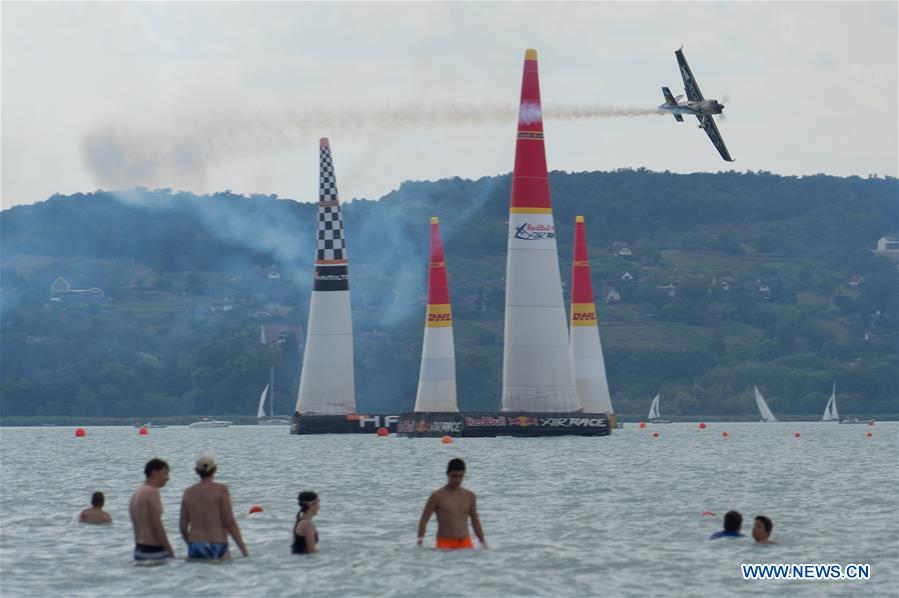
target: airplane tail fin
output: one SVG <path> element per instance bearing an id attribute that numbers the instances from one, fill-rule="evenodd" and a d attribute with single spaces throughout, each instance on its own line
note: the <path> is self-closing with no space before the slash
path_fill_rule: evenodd
<path id="1" fill-rule="evenodd" d="M 673 106 L 677 105 L 677 99 L 673 96 L 668 87 L 661 87 L 667 105 Z M 679 122 L 683 122 L 683 119 L 681 115 L 676 113 L 672 113 L 675 119 Z"/>

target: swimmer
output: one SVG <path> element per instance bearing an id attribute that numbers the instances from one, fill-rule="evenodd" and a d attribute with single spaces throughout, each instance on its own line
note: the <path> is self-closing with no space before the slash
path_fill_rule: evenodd
<path id="1" fill-rule="evenodd" d="M 751 534 L 756 543 L 761 544 L 773 544 L 774 542 L 769 539 L 773 527 L 773 523 L 769 517 L 759 515 L 755 517 Z"/>
<path id="2" fill-rule="evenodd" d="M 129 515 L 131 519 L 135 538 L 134 561 L 163 561 L 169 558 L 174 558 L 175 554 L 168 540 L 162 521 L 163 509 L 159 489 L 169 481 L 169 467 L 165 461 L 155 458 L 146 463 L 144 471 L 146 480 L 132 495 L 129 505 Z"/>
<path id="3" fill-rule="evenodd" d="M 112 524 L 112 517 L 103 509 L 105 502 L 105 497 L 103 493 L 98 491 L 93 493 L 91 500 L 91 507 L 83 510 L 79 516 L 79 521 L 83 523 L 94 524 Z"/>
<path id="4" fill-rule="evenodd" d="M 461 486 L 465 473 L 465 462 L 461 459 L 456 458 L 449 461 L 447 469 L 447 484 L 431 494 L 424 508 L 419 522 L 417 543 L 420 547 L 423 543 L 427 526 L 432 514 L 436 512 L 438 525 L 436 545 L 437 549 L 474 549 L 468 530 L 468 521 L 470 517 L 472 527 L 483 549 L 487 548 L 476 506 L 476 494 Z"/>
<path id="5" fill-rule="evenodd" d="M 188 545 L 188 559 L 210 561 L 230 559 L 228 537 L 229 533 L 234 539 L 244 557 L 249 556 L 234 516 L 229 491 L 226 485 L 213 481 L 217 468 L 214 458 L 209 455 L 201 455 L 195 462 L 195 471 L 200 478 L 199 482 L 185 490 L 182 498 L 179 528 L 182 537 Z"/>
<path id="6" fill-rule="evenodd" d="M 723 530 L 712 534 L 709 539 L 732 538 L 741 538 L 746 536 L 740 532 L 742 525 L 742 515 L 738 512 L 734 511 L 730 511 L 725 514 L 724 519 Z"/>
<path id="7" fill-rule="evenodd" d="M 297 514 L 293 532 L 294 540 L 291 548 L 292 554 L 310 554 L 318 552 L 317 545 L 319 541 L 318 533 L 312 520 L 320 509 L 320 500 L 317 494 L 311 491 L 299 492 L 298 499 L 300 510 Z"/>

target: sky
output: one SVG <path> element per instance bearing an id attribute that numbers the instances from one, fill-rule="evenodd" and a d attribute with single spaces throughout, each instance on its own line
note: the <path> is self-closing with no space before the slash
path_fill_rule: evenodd
<path id="1" fill-rule="evenodd" d="M 473 179 L 511 172 L 524 51 L 538 50 L 548 167 L 569 172 L 639 168 L 672 172 L 767 171 L 780 174 L 897 175 L 897 3 L 829 2 L 443 3 L 61 2 L 0 2 L 0 202 L 3 208 L 40 201 L 54 194 L 149 187 L 208 193 L 274 194 L 301 201 L 317 201 L 319 137 L 330 137 L 341 199 L 377 199 L 407 181 L 460 177 Z M 682 123 L 652 110 L 663 101 L 660 86 L 684 93 L 673 51 L 682 45 L 705 98 L 726 99 L 726 120 L 718 125 L 736 163 L 724 163 L 693 118 Z"/>

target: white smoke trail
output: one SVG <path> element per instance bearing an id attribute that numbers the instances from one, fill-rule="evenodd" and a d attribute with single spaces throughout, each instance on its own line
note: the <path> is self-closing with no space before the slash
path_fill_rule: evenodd
<path id="1" fill-rule="evenodd" d="M 98 123 L 83 135 L 82 146 L 85 163 L 100 185 L 125 189 L 137 185 L 191 187 L 202 186 L 209 166 L 222 160 L 280 149 L 302 147 L 316 140 L 325 132 L 330 136 L 357 137 L 390 131 L 451 126 L 472 126 L 516 123 L 516 110 L 505 105 L 388 105 L 366 109 L 322 108 L 286 109 L 251 112 L 247 111 L 187 113 L 129 125 L 121 121 Z M 660 114 L 656 108 L 616 107 L 599 105 L 564 105 L 546 108 L 543 115 L 550 120 L 577 121 L 607 118 L 632 117 Z"/>

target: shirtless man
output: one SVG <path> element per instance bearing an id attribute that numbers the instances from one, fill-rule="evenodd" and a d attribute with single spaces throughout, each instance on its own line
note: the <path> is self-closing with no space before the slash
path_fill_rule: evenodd
<path id="1" fill-rule="evenodd" d="M 147 463 L 144 470 L 146 481 L 132 495 L 129 506 L 129 514 L 132 522 L 135 540 L 134 561 L 162 561 L 168 558 L 174 558 L 175 554 L 168 540 L 162 521 L 163 509 L 159 489 L 169 481 L 169 467 L 165 461 L 154 458 Z"/>
<path id="2" fill-rule="evenodd" d="M 230 558 L 228 543 L 228 534 L 232 536 L 244 557 L 249 557 L 248 552 L 233 514 L 228 487 L 213 480 L 217 468 L 213 457 L 209 455 L 202 455 L 196 460 L 195 470 L 200 478 L 199 482 L 185 490 L 182 501 L 179 527 L 182 537 L 188 545 L 188 558 L 194 560 L 221 560 Z"/>
<path id="3" fill-rule="evenodd" d="M 477 512 L 475 494 L 461 486 L 465 473 L 465 462 L 457 458 L 449 461 L 447 469 L 447 484 L 431 494 L 424 508 L 419 522 L 417 543 L 420 547 L 424 540 L 427 525 L 433 513 L 437 514 L 438 527 L 436 545 L 438 549 L 474 549 L 468 530 L 468 519 L 471 518 L 472 527 L 483 549 L 487 547 Z"/>
<path id="4" fill-rule="evenodd" d="M 111 516 L 102 509 L 105 503 L 105 498 L 103 493 L 98 491 L 93 493 L 91 500 L 91 507 L 82 511 L 79 517 L 79 521 L 83 523 L 94 524 L 112 524 Z"/>

